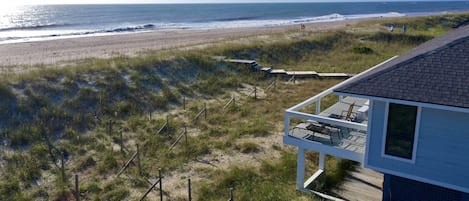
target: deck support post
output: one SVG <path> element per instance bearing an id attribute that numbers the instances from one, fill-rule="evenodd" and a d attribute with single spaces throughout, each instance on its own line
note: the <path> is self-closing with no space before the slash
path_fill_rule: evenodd
<path id="1" fill-rule="evenodd" d="M 305 149 L 300 147 L 298 148 L 297 163 L 297 176 L 296 189 L 302 191 L 304 188 L 304 179 L 305 161 Z"/>
<path id="2" fill-rule="evenodd" d="M 325 170 L 325 154 L 322 152 L 320 152 L 319 157 L 319 163 L 318 168 L 322 170 Z"/>

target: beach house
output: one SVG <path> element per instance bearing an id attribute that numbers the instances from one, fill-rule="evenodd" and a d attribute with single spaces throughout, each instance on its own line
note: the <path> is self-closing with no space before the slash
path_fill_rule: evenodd
<path id="1" fill-rule="evenodd" d="M 325 172 L 325 156 L 328 155 L 359 162 L 366 168 L 383 173 L 382 200 L 469 200 L 469 25 L 454 30 L 445 35 L 429 41 L 400 56 L 389 59 L 287 110 L 285 114 L 285 133 L 283 139 L 285 144 L 298 147 L 297 174 L 297 190 L 309 191 L 308 186 L 317 178 Z M 305 179 L 305 151 L 319 152 L 317 170 L 311 177 Z M 321 104 L 327 104 L 327 108 L 322 108 Z M 334 104 L 329 100 L 337 100 Z"/>

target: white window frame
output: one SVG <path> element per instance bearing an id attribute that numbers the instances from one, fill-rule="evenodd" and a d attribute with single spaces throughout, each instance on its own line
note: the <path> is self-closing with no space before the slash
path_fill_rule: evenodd
<path id="1" fill-rule="evenodd" d="M 384 116 L 383 132 L 382 139 L 382 144 L 381 157 L 395 160 L 409 163 L 414 164 L 415 164 L 416 160 L 416 155 L 418 147 L 418 143 L 420 126 L 421 116 L 421 112 L 422 108 L 420 106 L 410 105 L 408 106 L 412 106 L 417 107 L 416 125 L 415 126 L 414 137 L 412 155 L 412 159 L 402 158 L 397 156 L 389 155 L 385 153 L 386 140 L 387 132 L 389 110 L 390 102 L 386 102 Z M 395 104 L 399 104 L 403 105 L 400 103 L 392 103 Z"/>

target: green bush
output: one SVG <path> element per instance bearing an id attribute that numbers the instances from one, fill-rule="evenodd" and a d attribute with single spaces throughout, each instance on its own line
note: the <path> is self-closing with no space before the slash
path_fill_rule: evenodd
<path id="1" fill-rule="evenodd" d="M 240 152 L 243 153 L 247 154 L 248 153 L 256 153 L 260 151 L 261 149 L 257 144 L 250 142 L 245 142 L 241 144 L 240 143 L 239 148 Z"/>
<path id="2" fill-rule="evenodd" d="M 106 151 L 106 152 L 103 159 L 101 159 L 103 160 L 98 162 L 98 172 L 101 173 L 109 173 L 114 170 L 116 170 L 119 166 L 119 165 L 115 157 L 114 158 L 114 153 L 110 152 L 111 151 Z"/>
<path id="3" fill-rule="evenodd" d="M 80 160 L 77 162 L 77 166 L 78 170 L 82 171 L 87 169 L 96 165 L 96 161 L 90 156 L 88 156 L 82 160 Z"/>
<path id="4" fill-rule="evenodd" d="M 427 41 L 433 38 L 433 36 L 425 35 L 412 35 L 399 33 L 379 32 L 372 35 L 368 38 L 369 40 L 378 42 L 395 43 L 409 45 L 417 45 Z"/>
<path id="5" fill-rule="evenodd" d="M 0 200 L 18 200 L 18 197 L 20 197 L 22 192 L 20 186 L 19 180 L 17 178 L 13 177 L 8 177 L 10 178 L 5 178 L 0 181 Z"/>
<path id="6" fill-rule="evenodd" d="M 296 159 L 294 154 L 284 152 L 279 162 L 262 162 L 261 168 L 256 168 L 248 166 L 240 167 L 234 167 L 229 170 L 216 172 L 214 176 L 215 180 L 213 184 L 205 184 L 200 188 L 198 193 L 199 197 L 209 201 L 214 200 L 223 200 L 229 198 L 229 189 L 234 186 L 234 196 L 236 200 L 257 201 L 272 201 L 270 200 L 289 201 L 303 196 L 295 191 L 295 174 L 293 174 L 296 170 Z"/>
<path id="7" fill-rule="evenodd" d="M 373 52 L 374 51 L 370 48 L 365 46 L 361 46 L 359 47 L 354 47 L 352 51 L 354 52 L 352 53 L 359 54 L 372 54 Z"/>

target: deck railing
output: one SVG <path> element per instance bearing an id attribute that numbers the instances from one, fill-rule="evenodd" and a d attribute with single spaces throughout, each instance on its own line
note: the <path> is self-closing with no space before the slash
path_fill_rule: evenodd
<path id="1" fill-rule="evenodd" d="M 360 75 L 367 73 L 372 70 L 392 60 L 398 56 L 395 56 L 363 72 L 336 85 L 296 105 L 286 110 L 284 123 L 285 123 L 284 132 L 287 136 L 290 132 L 290 122 L 291 118 L 298 118 L 311 121 L 333 125 L 340 127 L 348 128 L 363 131 L 367 131 L 367 125 L 359 123 L 328 117 L 320 116 L 321 110 L 321 101 L 324 97 L 329 95 L 333 93 L 334 89 L 338 88 L 346 84 L 355 80 L 360 77 Z M 315 114 L 310 114 L 299 111 L 306 107 L 311 105 L 315 103 Z M 343 97 L 339 96 L 339 101 L 343 101 Z"/>

